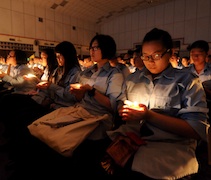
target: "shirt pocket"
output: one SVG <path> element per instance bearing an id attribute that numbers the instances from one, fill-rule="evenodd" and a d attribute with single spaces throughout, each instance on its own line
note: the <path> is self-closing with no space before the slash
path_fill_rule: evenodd
<path id="1" fill-rule="evenodd" d="M 150 105 L 152 108 L 159 109 L 166 109 L 170 107 L 171 98 L 166 96 L 154 96 L 154 99 L 153 97 L 150 103 Z"/>
<path id="2" fill-rule="evenodd" d="M 151 108 L 160 109 L 166 110 L 175 109 L 180 109 L 181 107 L 180 97 L 177 95 L 173 96 L 154 96 L 154 98 L 152 98 L 150 102 L 150 106 Z"/>

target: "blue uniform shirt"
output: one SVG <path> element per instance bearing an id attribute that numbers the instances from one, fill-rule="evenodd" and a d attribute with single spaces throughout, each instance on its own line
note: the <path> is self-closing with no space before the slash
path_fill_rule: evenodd
<path id="1" fill-rule="evenodd" d="M 207 111 L 208 113 L 205 94 L 200 80 L 186 68 L 180 69 L 173 68 L 170 66 L 152 81 L 151 75 L 149 75 L 148 70 L 138 71 L 134 74 L 129 75 L 126 81 L 127 95 L 128 100 L 144 104 L 150 109 L 167 115 L 177 117 L 183 119 L 192 126 L 195 131 L 200 135 L 203 140 L 206 140 L 206 130 L 209 125 L 207 122 Z M 134 157 L 132 165 L 132 170 L 137 171 L 155 179 L 175 179 L 198 172 L 198 163 L 195 154 L 195 150 L 197 142 L 196 140 L 183 137 L 163 130 L 151 124 L 149 124 L 146 119 L 145 124 L 152 133 L 151 135 L 142 137 L 147 141 L 147 145 L 140 146 Z M 130 130 L 140 136 L 140 131 L 141 123 L 145 121 L 141 120 L 137 122 L 128 121 L 117 129 L 113 131 L 108 131 L 107 134 L 113 139 L 120 133 L 124 134 Z M 122 100 L 126 100 L 125 96 Z"/>

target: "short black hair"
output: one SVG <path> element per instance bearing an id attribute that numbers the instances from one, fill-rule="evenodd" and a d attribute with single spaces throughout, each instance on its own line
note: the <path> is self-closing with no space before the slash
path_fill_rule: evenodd
<path id="1" fill-rule="evenodd" d="M 102 53 L 102 59 L 113 59 L 111 58 L 115 57 L 116 53 L 116 44 L 114 40 L 111 36 L 102 34 L 97 34 L 97 35 L 93 37 L 90 43 L 90 47 L 91 47 L 93 42 L 96 40 L 97 41 Z"/>
<path id="2" fill-rule="evenodd" d="M 27 64 L 28 60 L 27 62 L 27 56 L 25 51 L 18 49 L 13 50 L 15 53 L 16 61 L 18 65 L 25 64 Z"/>
<path id="3" fill-rule="evenodd" d="M 198 48 L 201 49 L 207 53 L 208 53 L 209 49 L 209 45 L 207 41 L 203 40 L 198 40 L 192 43 L 192 44 L 188 46 L 187 50 L 190 51 L 194 48 Z"/>
<path id="4" fill-rule="evenodd" d="M 173 41 L 171 35 L 166 31 L 161 29 L 155 28 L 154 28 L 148 32 L 145 36 L 142 43 L 143 45 L 146 42 L 154 41 L 158 41 L 162 43 L 163 46 L 167 49 L 172 49 L 173 47 Z"/>

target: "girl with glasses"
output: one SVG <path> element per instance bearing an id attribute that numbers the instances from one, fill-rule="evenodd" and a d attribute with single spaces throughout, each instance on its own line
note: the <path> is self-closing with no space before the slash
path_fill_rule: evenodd
<path id="1" fill-rule="evenodd" d="M 117 158 L 122 155 L 115 155 L 108 153 L 111 158 L 103 161 L 102 166 L 110 176 L 125 177 L 129 177 L 133 179 L 188 179 L 198 172 L 199 165 L 195 153 L 197 143 L 200 139 L 206 141 L 206 130 L 209 125 L 207 121 L 207 107 L 205 94 L 201 84 L 197 77 L 190 73 L 189 69 L 178 69 L 171 66 L 169 59 L 172 55 L 172 38 L 168 32 L 160 29 L 154 28 L 145 35 L 142 45 L 142 59 L 146 68 L 138 73 L 129 75 L 125 82 L 126 91 L 126 95 L 122 100 L 122 105 L 119 109 L 119 114 L 124 122 L 120 127 L 112 131 L 106 131 L 112 142 L 121 134 L 131 140 L 135 146 L 129 145 L 133 152 L 128 161 L 120 167 L 111 162 L 116 162 L 120 163 Z M 121 149 L 128 149 L 123 145 L 119 143 L 119 153 L 121 153 Z"/>

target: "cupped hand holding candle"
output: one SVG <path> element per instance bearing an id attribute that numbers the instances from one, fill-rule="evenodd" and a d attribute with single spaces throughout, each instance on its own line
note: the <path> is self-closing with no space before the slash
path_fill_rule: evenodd
<path id="1" fill-rule="evenodd" d="M 0 78 L 3 78 L 6 74 L 4 72 L 0 71 Z"/>
<path id="2" fill-rule="evenodd" d="M 80 83 L 76 83 L 74 84 L 70 84 L 70 87 L 74 89 L 80 89 L 81 85 Z"/>
<path id="3" fill-rule="evenodd" d="M 41 81 L 43 82 L 39 82 L 38 85 L 44 85 L 48 83 L 49 82 Z"/>
<path id="4" fill-rule="evenodd" d="M 52 83 L 45 81 L 41 81 L 43 82 L 39 82 L 36 86 L 37 89 L 47 89 L 50 85 Z"/>
<path id="5" fill-rule="evenodd" d="M 120 116 L 121 116 L 123 121 L 139 121 L 145 118 L 148 112 L 148 111 L 147 107 L 143 104 L 137 102 L 133 102 L 128 100 L 126 100 L 125 99 L 124 104 L 122 108 L 119 108 L 118 112 Z"/>
<path id="6" fill-rule="evenodd" d="M 144 111 L 144 108 L 139 106 L 139 103 L 135 101 L 136 102 L 128 101 L 130 100 L 125 100 L 124 102 L 125 106 L 126 104 L 129 108 L 137 110 Z"/>
<path id="7" fill-rule="evenodd" d="M 38 77 L 36 75 L 32 74 L 28 74 L 24 76 L 26 76 L 28 78 Z"/>
<path id="8" fill-rule="evenodd" d="M 26 75 L 23 75 L 24 80 L 32 80 L 36 79 L 38 83 L 40 80 L 36 75 L 30 73 Z"/>

